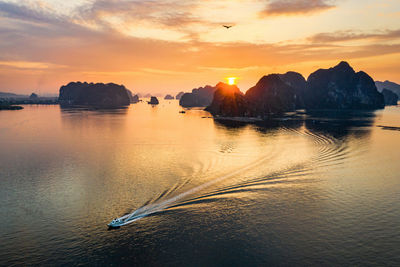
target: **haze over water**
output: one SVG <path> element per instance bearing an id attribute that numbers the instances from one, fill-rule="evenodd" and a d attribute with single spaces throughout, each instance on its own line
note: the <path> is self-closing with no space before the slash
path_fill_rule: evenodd
<path id="1" fill-rule="evenodd" d="M 156 265 L 214 266 L 218 265 L 398 265 L 400 261 L 400 131 L 384 129 L 378 126 L 399 126 L 400 107 L 390 107 L 374 112 L 311 114 L 299 113 L 267 125 L 223 124 L 213 120 L 207 112 L 194 109 L 180 115 L 177 101 L 164 101 L 156 108 L 141 102 L 121 110 L 94 110 L 62 109 L 58 106 L 25 106 L 22 111 L 0 111 L 0 221 L 0 265 Z M 106 226 L 112 219 L 145 207 L 157 207 L 154 212 L 144 213 L 145 217 L 119 229 L 108 231 Z"/>

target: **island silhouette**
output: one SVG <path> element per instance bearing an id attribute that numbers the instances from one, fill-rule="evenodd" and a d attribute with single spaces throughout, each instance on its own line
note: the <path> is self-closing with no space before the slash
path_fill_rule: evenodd
<path id="1" fill-rule="evenodd" d="M 399 98 L 400 85 L 387 81 L 383 82 L 375 81 L 364 71 L 355 72 L 348 62 L 343 61 L 330 69 L 320 69 L 312 73 L 306 79 L 299 73 L 291 71 L 284 74 L 271 74 L 263 76 L 255 85 L 249 89 L 243 94 L 235 84 L 228 84 L 221 82 L 214 86 L 207 85 L 203 87 L 196 88 L 186 94 L 182 91 L 175 96 L 183 108 L 202 107 L 216 117 L 237 117 L 266 119 L 270 116 L 300 109 L 311 110 L 331 109 L 336 110 L 368 110 L 381 109 L 388 105 L 396 105 Z M 47 100 L 34 93 L 23 98 L 14 94 L 1 93 L 0 109 L 22 109 L 14 104 L 59 104 L 63 107 L 78 107 L 85 106 L 103 108 L 121 108 L 140 101 L 139 94 L 134 94 L 123 85 L 108 83 L 71 82 L 60 87 L 58 99 Z M 159 103 L 158 99 L 152 96 L 148 103 L 155 105 Z M 170 100 L 175 98 L 169 93 L 164 99 Z"/>

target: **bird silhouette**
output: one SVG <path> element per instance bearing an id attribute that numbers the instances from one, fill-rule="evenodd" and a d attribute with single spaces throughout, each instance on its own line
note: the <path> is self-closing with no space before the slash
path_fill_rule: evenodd
<path id="1" fill-rule="evenodd" d="M 233 26 L 229 25 L 221 25 L 227 29 L 231 28 Z"/>

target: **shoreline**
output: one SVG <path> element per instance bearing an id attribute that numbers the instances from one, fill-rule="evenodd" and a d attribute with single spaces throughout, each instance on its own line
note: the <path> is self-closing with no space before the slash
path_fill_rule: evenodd
<path id="1" fill-rule="evenodd" d="M 225 117 L 213 116 L 212 118 L 216 119 L 214 120 L 225 121 L 242 122 L 249 122 L 247 123 L 256 122 L 260 122 L 264 121 L 263 119 L 255 117 Z"/>

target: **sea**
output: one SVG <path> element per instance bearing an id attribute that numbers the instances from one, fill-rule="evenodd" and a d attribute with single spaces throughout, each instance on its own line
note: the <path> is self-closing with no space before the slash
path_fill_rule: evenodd
<path id="1" fill-rule="evenodd" d="M 0 266 L 400 266 L 400 106 L 392 106 L 378 111 L 296 111 L 262 122 L 251 123 L 217 119 L 201 109 L 187 109 L 183 114 L 177 100 L 163 100 L 156 106 L 141 102 L 122 109 L 62 108 L 57 105 L 25 105 L 23 110 L 0 111 Z M 118 229 L 110 229 L 106 226 L 114 219 L 126 215 L 133 220 Z"/>

